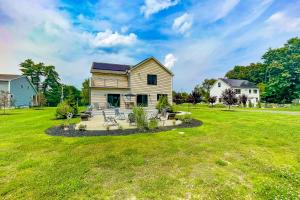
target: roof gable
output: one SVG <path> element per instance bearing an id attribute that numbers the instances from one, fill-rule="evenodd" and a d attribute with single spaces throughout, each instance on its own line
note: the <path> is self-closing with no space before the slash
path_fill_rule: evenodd
<path id="1" fill-rule="evenodd" d="M 166 67 L 156 59 L 153 57 L 149 57 L 151 58 L 148 58 L 135 65 L 132 67 L 131 67 L 130 71 L 132 71 L 141 66 L 145 63 L 151 60 L 155 61 L 156 63 L 171 75 L 174 76 L 174 74 Z"/>

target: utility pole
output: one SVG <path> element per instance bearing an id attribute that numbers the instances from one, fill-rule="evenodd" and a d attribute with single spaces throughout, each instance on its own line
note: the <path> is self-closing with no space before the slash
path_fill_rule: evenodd
<path id="1" fill-rule="evenodd" d="M 63 83 L 61 87 L 62 87 L 61 90 L 62 88 L 61 98 L 61 102 L 63 102 L 64 96 L 64 92 Z"/>

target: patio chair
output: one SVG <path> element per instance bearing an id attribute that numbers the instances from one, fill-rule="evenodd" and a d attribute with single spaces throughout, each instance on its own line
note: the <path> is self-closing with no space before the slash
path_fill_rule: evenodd
<path id="1" fill-rule="evenodd" d="M 106 116 L 105 112 L 103 111 L 102 111 L 104 119 L 104 124 L 102 125 L 107 126 L 118 126 L 118 124 L 115 118 L 114 117 L 110 117 Z"/>
<path id="2" fill-rule="evenodd" d="M 135 117 L 134 113 L 129 113 L 128 115 L 128 119 L 129 125 L 131 125 L 135 124 Z"/>
<path id="3" fill-rule="evenodd" d="M 126 118 L 125 119 L 125 115 L 122 111 L 121 113 L 117 107 L 115 110 L 114 108 L 116 118 L 120 120 L 125 120 Z"/>
<path id="4" fill-rule="evenodd" d="M 158 119 L 159 118 L 158 114 L 158 110 L 156 109 L 154 110 L 152 110 L 147 113 L 147 117 L 148 121 L 150 119 Z"/>

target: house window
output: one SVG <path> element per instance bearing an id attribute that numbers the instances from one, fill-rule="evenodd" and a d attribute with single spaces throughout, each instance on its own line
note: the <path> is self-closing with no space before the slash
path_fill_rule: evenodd
<path id="1" fill-rule="evenodd" d="M 157 100 L 158 102 L 161 97 L 166 97 L 167 99 L 167 94 L 157 94 Z"/>
<path id="2" fill-rule="evenodd" d="M 251 89 L 249 89 L 249 94 L 251 94 Z"/>
<path id="3" fill-rule="evenodd" d="M 148 95 L 137 95 L 137 104 L 138 106 L 147 107 L 148 105 Z"/>
<path id="4" fill-rule="evenodd" d="M 114 107 L 120 107 L 120 94 L 108 94 L 107 97 L 107 103 L 110 103 L 108 104 Z"/>
<path id="5" fill-rule="evenodd" d="M 258 98 L 256 98 L 256 102 L 258 102 Z"/>
<path id="6" fill-rule="evenodd" d="M 257 94 L 257 90 L 255 90 L 257 89 L 253 90 L 254 94 Z"/>
<path id="7" fill-rule="evenodd" d="M 241 89 L 235 89 L 235 93 L 237 94 L 241 94 Z"/>
<path id="8" fill-rule="evenodd" d="M 219 81 L 218 83 L 218 87 L 221 87 L 221 83 Z"/>
<path id="9" fill-rule="evenodd" d="M 157 75 L 148 74 L 147 77 L 147 84 L 150 85 L 157 85 Z"/>

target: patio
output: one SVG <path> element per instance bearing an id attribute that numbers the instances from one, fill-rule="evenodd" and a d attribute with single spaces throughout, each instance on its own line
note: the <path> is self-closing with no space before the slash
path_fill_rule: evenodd
<path id="1" fill-rule="evenodd" d="M 75 129 L 78 130 L 81 125 L 82 125 L 86 126 L 86 130 L 107 130 L 109 125 L 109 130 L 130 129 L 135 129 L 137 128 L 135 124 L 136 123 L 129 123 L 128 116 L 129 113 L 132 113 L 132 109 L 120 109 L 119 111 L 124 117 L 120 118 L 120 116 L 116 116 L 115 109 L 106 109 L 104 110 L 93 110 L 91 116 L 93 116 L 88 119 L 88 121 L 82 121 L 77 124 Z M 164 117 L 158 117 L 158 127 L 169 126 L 179 125 L 183 122 L 182 121 L 173 119 L 168 119 Z M 154 117 L 152 116 L 156 116 L 158 111 L 155 109 L 153 110 L 145 110 L 147 115 L 147 119 Z M 104 117 L 103 112 L 104 112 L 107 118 L 111 118 L 115 120 L 117 124 L 111 125 L 107 124 Z M 186 114 L 185 112 L 183 113 L 179 113 L 179 115 L 182 114 Z"/>

